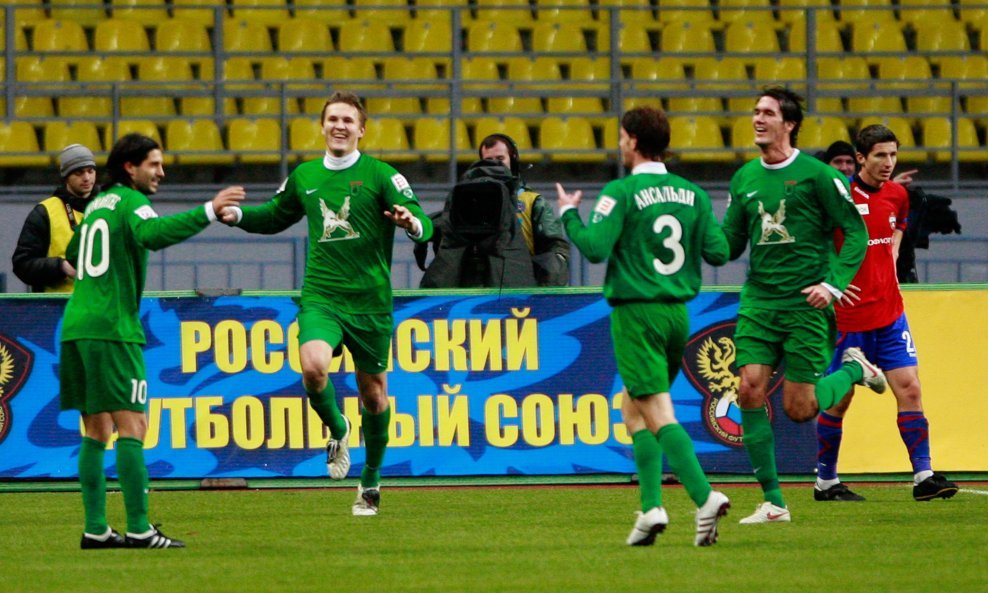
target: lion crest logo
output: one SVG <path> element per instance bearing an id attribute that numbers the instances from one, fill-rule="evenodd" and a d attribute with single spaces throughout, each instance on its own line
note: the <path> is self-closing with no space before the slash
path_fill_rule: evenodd
<path id="1" fill-rule="evenodd" d="M 33 360 L 32 354 L 15 342 L 0 334 L 0 442 L 2 442 L 8 433 L 13 419 L 10 408 L 10 402 L 25 383 L 30 374 Z"/>
<path id="2" fill-rule="evenodd" d="M 733 338 L 736 321 L 721 321 L 695 333 L 687 344 L 684 354 L 683 367 L 685 376 L 704 398 L 701 412 L 706 428 L 720 442 L 735 447 L 743 446 L 743 433 L 739 403 L 740 378 L 736 366 L 736 349 Z M 769 386 L 769 393 L 774 394 L 782 387 L 782 374 L 778 371 Z M 767 405 L 770 420 L 774 416 L 770 400 Z"/>

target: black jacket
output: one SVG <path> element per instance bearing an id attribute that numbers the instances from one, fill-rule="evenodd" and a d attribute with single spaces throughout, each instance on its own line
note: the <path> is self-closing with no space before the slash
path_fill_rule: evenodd
<path id="1" fill-rule="evenodd" d="M 12 259 L 14 273 L 21 281 L 30 286 L 33 292 L 43 292 L 46 286 L 52 286 L 64 281 L 66 277 L 61 268 L 62 257 L 48 255 L 51 239 L 52 228 L 47 209 L 40 203 L 29 212 L 22 228 Z M 52 195 L 68 203 L 74 211 L 83 212 L 90 198 L 78 198 L 69 193 L 63 184 L 55 189 Z M 100 188 L 96 185 L 89 196 L 94 196 L 99 192 Z"/>

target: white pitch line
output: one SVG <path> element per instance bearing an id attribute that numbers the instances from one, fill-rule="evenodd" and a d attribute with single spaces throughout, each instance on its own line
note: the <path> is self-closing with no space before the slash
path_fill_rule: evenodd
<path id="1" fill-rule="evenodd" d="M 984 496 L 988 496 L 988 491 L 964 488 L 960 488 L 959 492 L 975 494 Z"/>

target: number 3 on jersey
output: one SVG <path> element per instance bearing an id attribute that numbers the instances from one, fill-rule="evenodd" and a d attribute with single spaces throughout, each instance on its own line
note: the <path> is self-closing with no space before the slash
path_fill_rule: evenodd
<path id="1" fill-rule="evenodd" d="M 76 267 L 77 271 L 77 279 L 82 279 L 87 276 L 97 277 L 106 273 L 109 267 L 109 232 L 108 225 L 105 219 L 97 219 L 91 224 L 82 224 L 80 238 L 78 259 Z M 95 241 L 99 241 L 99 262 L 93 262 Z"/>
<path id="2" fill-rule="evenodd" d="M 658 235 L 669 229 L 670 233 L 668 237 L 663 240 L 662 245 L 673 253 L 672 261 L 665 263 L 657 258 L 653 259 L 654 268 L 660 274 L 666 276 L 674 274 L 683 267 L 685 260 L 685 252 L 681 243 L 682 235 L 682 226 L 680 221 L 672 215 L 665 214 L 658 217 L 653 224 L 653 232 Z"/>

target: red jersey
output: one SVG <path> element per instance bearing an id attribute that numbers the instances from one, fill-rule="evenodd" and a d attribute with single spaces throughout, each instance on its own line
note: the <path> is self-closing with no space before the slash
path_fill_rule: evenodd
<path id="1" fill-rule="evenodd" d="M 904 308 L 896 273 L 894 254 L 894 230 L 905 231 L 907 222 L 909 203 L 907 191 L 903 186 L 891 181 L 885 182 L 881 188 L 874 188 L 862 182 L 857 175 L 851 180 L 851 195 L 867 226 L 869 238 L 866 255 L 856 275 L 851 283 L 860 288 L 861 301 L 850 307 L 835 306 L 838 331 L 853 332 L 874 330 L 891 324 L 902 315 Z M 835 234 L 835 244 L 839 250 L 843 240 L 843 234 L 838 229 Z"/>

